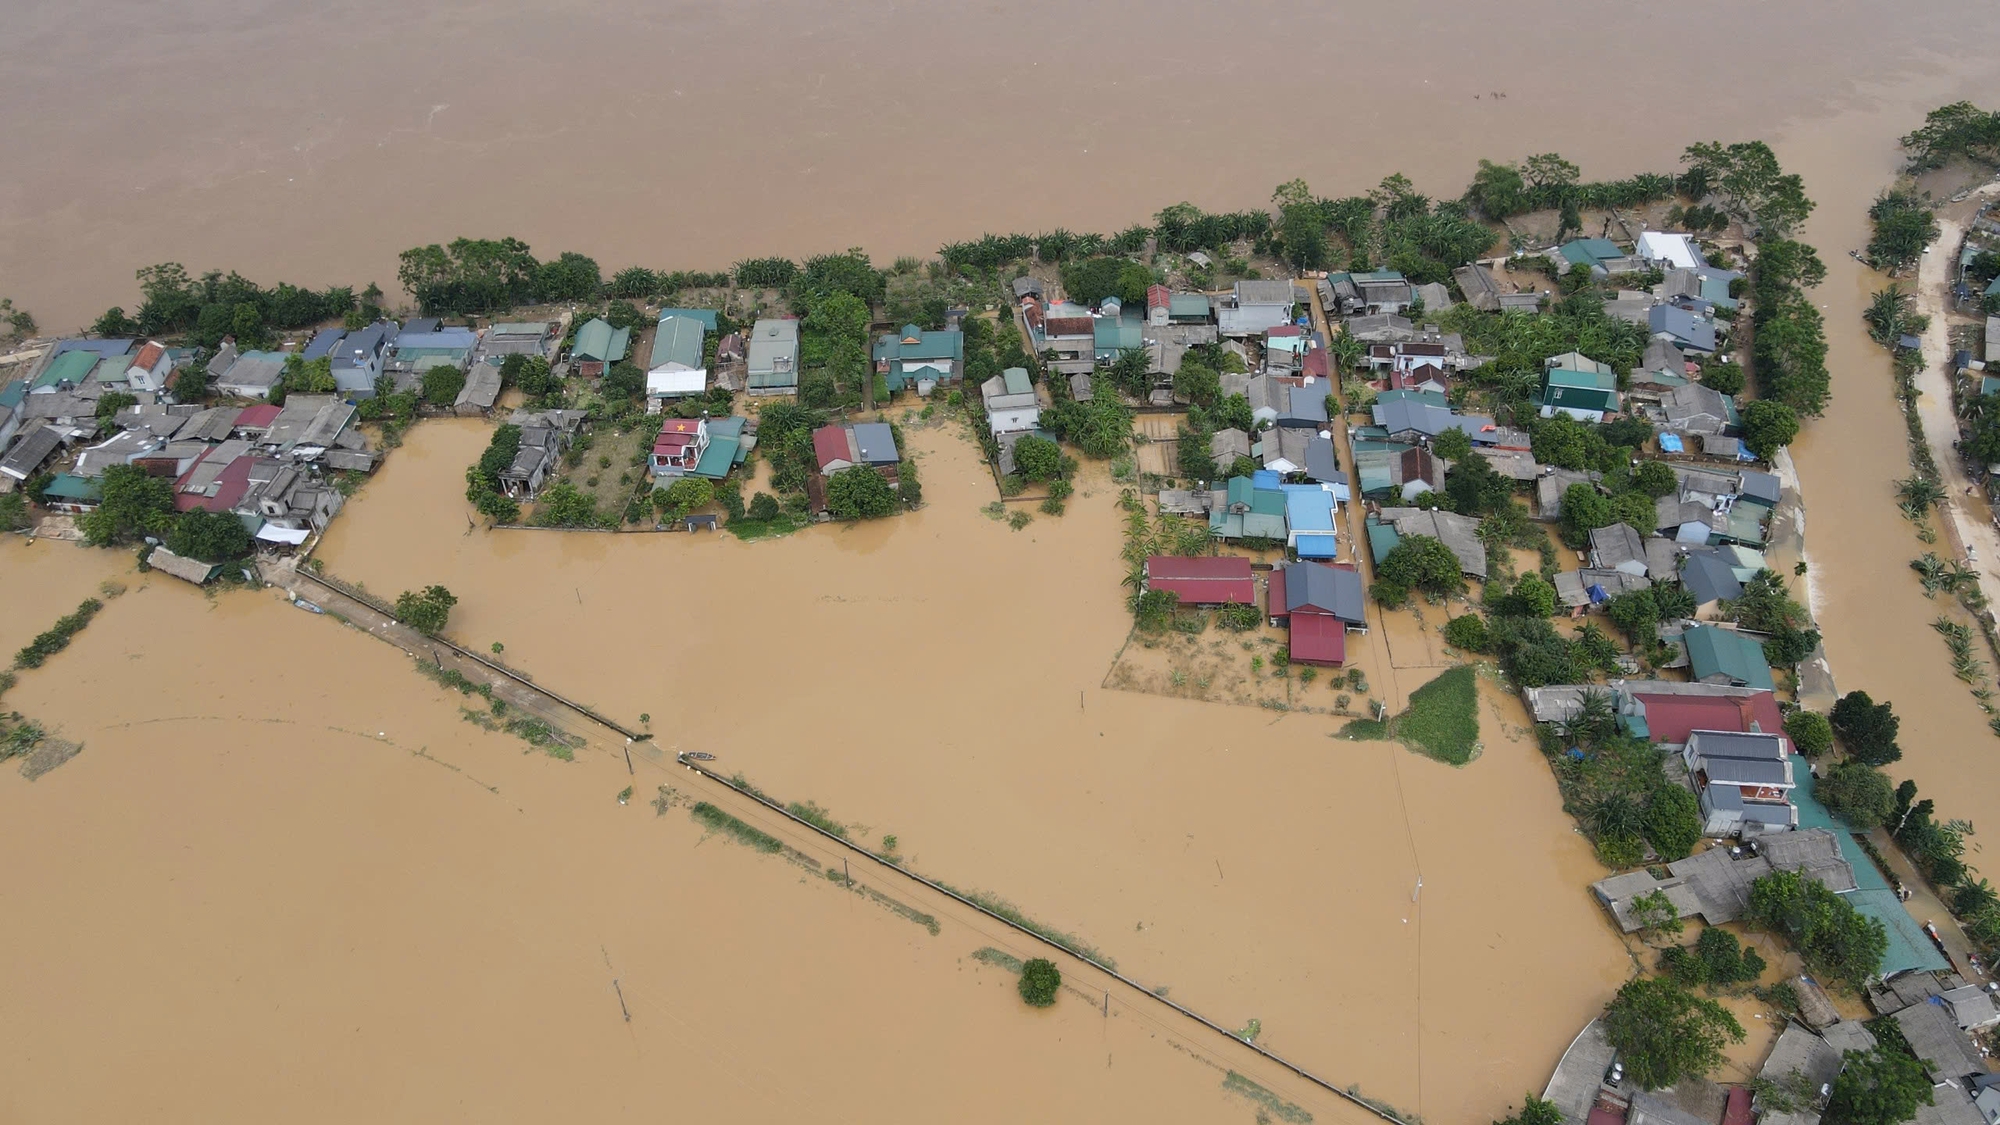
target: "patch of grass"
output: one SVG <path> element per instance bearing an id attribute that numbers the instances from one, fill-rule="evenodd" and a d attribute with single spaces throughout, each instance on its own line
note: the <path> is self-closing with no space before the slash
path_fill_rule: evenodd
<path id="1" fill-rule="evenodd" d="M 843 839 L 847 839 L 847 830 L 843 825 L 832 819 L 827 810 L 811 801 L 789 803 L 785 808 L 794 816 L 824 831 Z"/>
<path id="2" fill-rule="evenodd" d="M 479 694 L 490 701 L 493 701 L 493 690 L 490 684 L 473 681 L 455 669 L 446 669 L 418 660 L 415 664 L 422 675 L 443 686 L 458 691 L 463 695 Z"/>
<path id="3" fill-rule="evenodd" d="M 1408 709 L 1384 722 L 1353 720 L 1338 733 L 1346 737 L 1395 740 L 1435 760 L 1458 767 L 1469 763 L 1478 750 L 1479 731 L 1476 668 L 1459 665 L 1412 693 Z"/>
<path id="4" fill-rule="evenodd" d="M 938 885 L 996 915 L 1041 937 L 1078 956 L 1114 970 L 1117 962 L 1075 936 L 1046 925 L 1027 916 L 1010 901 L 982 892 L 961 890 L 935 879 Z"/>
<path id="5" fill-rule="evenodd" d="M 1250 1018 L 1244 1028 L 1234 1033 L 1237 1037 L 1247 1042 L 1254 1042 L 1261 1033 L 1261 1021 L 1256 1018 Z"/>
<path id="6" fill-rule="evenodd" d="M 1224 1090 L 1249 1099 L 1279 1119 L 1294 1125 L 1309 1125 L 1314 1116 L 1308 1111 L 1283 1099 L 1257 1082 L 1232 1070 L 1227 1072 L 1223 1085 Z"/>
<path id="7" fill-rule="evenodd" d="M 739 519 L 728 521 L 725 525 L 725 529 L 743 541 L 750 542 L 781 537 L 797 531 L 808 525 L 805 521 L 783 512 L 768 520 Z"/>
<path id="8" fill-rule="evenodd" d="M 14 659 L 14 667 L 21 669 L 39 668 L 47 659 L 66 648 L 73 636 L 84 628 L 102 607 L 102 602 L 93 598 L 84 600 L 74 612 L 59 618 L 52 627 L 35 637 L 29 644 L 18 651 Z"/>
<path id="9" fill-rule="evenodd" d="M 971 954 L 973 959 L 1018 974 L 1023 970 L 1024 964 L 1023 960 L 1001 950 L 991 947 L 984 947 Z"/>
<path id="10" fill-rule="evenodd" d="M 766 802 L 776 804 L 777 802 L 767 794 L 750 782 L 744 774 L 739 772 L 728 779 L 728 784 L 740 791 L 753 796 Z"/>
<path id="11" fill-rule="evenodd" d="M 769 854 L 779 854 L 783 849 L 783 844 L 776 838 L 742 821 L 708 802 L 698 802 L 689 808 L 691 816 L 710 831 L 726 836 L 744 845 Z"/>

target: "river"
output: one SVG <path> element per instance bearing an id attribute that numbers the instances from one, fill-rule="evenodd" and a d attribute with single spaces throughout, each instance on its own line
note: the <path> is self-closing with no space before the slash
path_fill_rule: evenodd
<path id="1" fill-rule="evenodd" d="M 1998 10 L 1960 0 L 1893 11 L 1854 0 L 1809 6 L 1695 0 L 1675 8 L 1533 0 L 1507 8 L 1162 4 L 1037 14 L 1001 5 L 599 5 L 285 6 L 246 2 L 23 6 L 0 54 L 0 290 L 57 328 L 136 301 L 131 271 L 160 259 L 310 285 L 392 283 L 396 251 L 422 241 L 510 234 L 619 265 L 715 269 L 739 257 L 867 246 L 879 261 L 992 229 L 1117 229 L 1181 197 L 1218 209 L 1253 206 L 1295 174 L 1336 195 L 1402 169 L 1434 195 L 1457 194 L 1476 159 L 1558 149 L 1597 177 L 1668 166 L 1689 141 L 1768 136 L 1820 205 L 1804 235 L 1822 248 L 1835 401 L 1798 445 L 1816 602 L 1838 684 L 1898 702 L 1910 773 L 1947 813 L 2000 824 L 2000 792 L 1973 784 L 1994 737 L 1950 669 L 1907 561 L 1921 550 L 1889 496 L 1906 463 L 1884 357 L 1861 333 L 1863 209 L 1897 163 L 1893 140 L 1933 105 L 1991 90 Z M 33 785 L 0 774 L 0 839 L 19 860 L 0 879 L 0 901 L 46 940 L 0 975 L 0 1117 L 205 1119 L 652 1116 L 665 1104 L 725 1118 L 816 1111 L 842 1119 L 1213 1118 L 1250 1111 L 1135 1019 L 1085 1028 L 1072 997 L 1045 1021 L 1001 1013 L 1001 983 L 966 957 L 994 937 L 948 924 L 940 937 L 798 879 L 781 861 L 702 841 L 684 818 L 611 802 L 625 769 L 601 754 L 562 766 L 471 726 L 391 648 L 257 594 L 201 595 L 73 547 L 0 543 L 0 640 L 15 646 L 110 576 L 135 586 L 6 704 L 58 722 L 86 753 Z M 341 517 L 323 552 L 332 570 L 384 592 L 439 581 L 460 594 L 452 632 L 627 720 L 647 711 L 663 745 L 710 750 L 769 790 L 885 834 L 925 873 L 1007 897 L 1222 1022 L 1261 1021 L 1261 1043 L 1435 1121 L 1486 1121 L 1542 1082 L 1564 1044 L 1629 969 L 1583 886 L 1598 873 L 1509 703 L 1489 699 L 1484 756 L 1456 772 L 1388 747 L 1330 741 L 1324 720 L 1097 689 L 1125 630 L 1108 489 L 1018 533 L 977 514 L 989 494 L 955 434 L 919 433 L 928 509 L 900 520 L 779 540 L 464 532 L 461 472 L 484 440 L 476 423 L 425 423 Z M 637 994 L 630 1026 L 611 1013 L 610 978 Z M 1363 59 L 1403 59 L 1386 82 Z"/>

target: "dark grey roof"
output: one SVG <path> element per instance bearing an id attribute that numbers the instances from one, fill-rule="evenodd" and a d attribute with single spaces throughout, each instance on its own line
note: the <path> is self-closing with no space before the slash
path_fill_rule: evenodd
<path id="1" fill-rule="evenodd" d="M 1781 489 L 1779 480 L 1774 474 L 1758 471 L 1745 471 L 1742 475 L 1740 494 L 1745 498 L 1762 501 L 1775 506 L 1781 498 Z"/>
<path id="2" fill-rule="evenodd" d="M 1698 606 L 1722 600 L 1733 600 L 1742 597 L 1743 589 L 1730 567 L 1714 554 L 1690 552 L 1681 566 L 1680 577 L 1683 586 L 1695 599 Z"/>
<path id="3" fill-rule="evenodd" d="M 852 427 L 855 441 L 861 461 L 871 465 L 895 464 L 900 460 L 891 427 L 885 423 L 857 423 Z"/>
<path id="4" fill-rule="evenodd" d="M 1041 296 L 1043 292 L 1043 287 L 1037 279 L 1024 275 L 1013 280 L 1012 285 L 1013 292 L 1017 298 L 1029 296 Z"/>
<path id="5" fill-rule="evenodd" d="M 17 439 L 0 460 L 0 471 L 19 480 L 25 480 L 53 454 L 62 442 L 62 433 L 53 427 L 43 426 L 26 433 Z"/>
<path id="6" fill-rule="evenodd" d="M 1321 483 L 1344 484 L 1349 480 L 1338 468 L 1336 453 L 1332 440 L 1327 437 L 1314 436 L 1307 443 L 1305 451 L 1305 474 L 1308 479 Z"/>
<path id="7" fill-rule="evenodd" d="M 441 318 L 412 318 L 403 325 L 402 333 L 425 334 L 437 332 L 441 326 Z"/>
<path id="8" fill-rule="evenodd" d="M 1788 784 L 1790 779 L 1783 763 L 1765 760 L 1703 756 L 1702 760 L 1709 782 L 1723 786 L 1782 786 Z"/>
<path id="9" fill-rule="evenodd" d="M 1936 1080 L 1962 1079 L 1968 1074 L 1985 1072 L 1977 1049 L 1942 1002 L 1934 998 L 1898 1011 L 1893 1016 L 1916 1055 L 1926 1063 L 1926 1068 Z"/>
<path id="10" fill-rule="evenodd" d="M 1307 607 L 1320 609 L 1345 622 L 1356 624 L 1365 624 L 1365 590 L 1360 575 L 1354 571 L 1315 563 L 1301 562 L 1285 567 L 1287 612 L 1295 612 Z"/>
<path id="11" fill-rule="evenodd" d="M 1636 530 L 1628 524 L 1621 522 L 1589 532 L 1589 539 L 1593 566 L 1601 568 L 1615 568 L 1631 562 L 1645 563 L 1646 556 L 1644 546 Z"/>
<path id="12" fill-rule="evenodd" d="M 1698 730 L 1690 734 L 1689 753 L 1713 759 L 1726 758 L 1766 761 L 1783 763 L 1785 756 L 1784 744 L 1779 732 L 1735 732 Z"/>
<path id="13" fill-rule="evenodd" d="M 1648 314 L 1651 332 L 1668 334 L 1683 346 L 1702 352 L 1714 352 L 1716 345 L 1716 329 L 1713 321 L 1698 317 L 1690 311 L 1671 305 L 1654 305 Z"/>
<path id="14" fill-rule="evenodd" d="M 326 328 L 317 332 L 300 353 L 302 359 L 309 361 L 328 355 L 347 333 L 344 328 Z"/>
<path id="15" fill-rule="evenodd" d="M 1295 425 L 1325 425 L 1330 421 L 1325 401 L 1327 395 L 1315 385 L 1312 387 L 1289 387 L 1288 407 L 1280 413 L 1279 423 Z"/>

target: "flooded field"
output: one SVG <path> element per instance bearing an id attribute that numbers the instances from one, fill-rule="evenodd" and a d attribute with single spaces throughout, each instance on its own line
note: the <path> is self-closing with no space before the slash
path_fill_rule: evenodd
<path id="1" fill-rule="evenodd" d="M 1114 957 L 1122 971 L 1233 1027 L 1257 1018 L 1269 1047 L 1435 1121 L 1490 1116 L 1540 1082 L 1575 1029 L 1623 979 L 1629 963 L 1584 889 L 1598 868 L 1570 824 L 1511 699 L 1490 700 L 1483 757 L 1460 773 L 1389 746 L 1332 740 L 1335 720 L 1099 688 L 1130 622 L 1119 601 L 1118 518 L 1108 485 L 1085 486 L 1066 515 L 1014 531 L 978 511 L 991 495 L 968 443 L 951 430 L 912 431 L 930 502 L 916 515 L 860 527 L 819 527 L 780 541 L 746 545 L 725 536 L 465 532 L 461 469 L 485 443 L 479 422 L 421 425 L 380 476 L 355 498 L 321 552 L 329 570 L 383 593 L 440 581 L 459 595 L 452 632 L 475 647 L 502 640 L 509 662 L 628 721 L 647 712 L 664 749 L 701 749 L 783 799 L 818 801 L 865 839 L 893 833 L 914 868 L 958 886 L 993 892 Z M 1428 674 L 1374 675 L 1394 710 Z"/>
<path id="2" fill-rule="evenodd" d="M 118 556 L 0 541 L 0 568 L 30 582 L 65 572 L 120 575 L 133 585 L 63 652 L 6 699 L 87 744 L 82 755 L 32 784 L 0 771 L 0 904 L 32 940 L 0 969 L 0 1117 L 10 1121 L 658 1120 L 663 1114 L 721 1120 L 1251 1120 L 1259 1105 L 1223 1088 L 1228 1067 L 1240 1067 L 1326 1122 L 1360 1121 L 1358 1110 L 1254 1068 L 1151 1009 L 1070 993 L 1049 1013 L 1030 1013 L 1013 994 L 1013 976 L 970 956 L 984 947 L 1032 957 L 1029 944 L 970 912 L 942 914 L 937 935 L 793 864 L 705 835 L 680 808 L 658 818 L 644 799 L 682 773 L 642 768 L 639 799 L 617 804 L 626 769 L 609 753 L 565 765 L 459 720 L 456 696 L 426 684 L 394 649 L 258 591 L 209 598 L 172 580 L 134 575 Z M 41 612 L 14 582 L 0 605 L 7 619 Z"/>

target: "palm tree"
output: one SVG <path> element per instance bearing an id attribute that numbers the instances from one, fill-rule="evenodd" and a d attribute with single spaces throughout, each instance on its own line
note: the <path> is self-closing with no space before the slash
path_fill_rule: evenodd
<path id="1" fill-rule="evenodd" d="M 1616 715 L 1609 693 L 1587 689 L 1582 694 L 1576 711 L 1559 725 L 1559 729 L 1564 741 L 1574 746 L 1596 746 L 1616 730 Z"/>
<path id="2" fill-rule="evenodd" d="M 1954 913 L 1964 918 L 1973 918 L 1988 908 L 2000 902 L 2000 897 L 1984 877 L 1960 886 L 1953 892 L 1952 907 Z"/>
<path id="3" fill-rule="evenodd" d="M 1940 502 L 1945 498 L 1944 488 L 1934 479 L 1920 474 L 1916 474 L 1896 482 L 1899 503 L 1906 513 L 1914 513 L 1913 517 L 1918 516 Z"/>
<path id="4" fill-rule="evenodd" d="M 1893 284 L 1874 294 L 1863 316 L 1869 325 L 1871 338 L 1885 346 L 1891 344 L 1901 333 L 1909 309 L 1910 297 L 1899 284 Z"/>
<path id="5" fill-rule="evenodd" d="M 1643 825 L 1643 814 L 1637 803 L 1630 797 L 1621 793 L 1612 793 L 1600 799 L 1591 809 L 1590 817 L 1593 830 L 1598 838 L 1625 837 L 1636 837 L 1640 835 Z"/>
<path id="6" fill-rule="evenodd" d="M 1350 371 L 1357 367 L 1366 351 L 1365 345 L 1357 338 L 1350 335 L 1343 329 L 1327 347 L 1337 362 L 1337 371 L 1342 372 Z"/>

